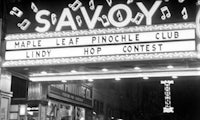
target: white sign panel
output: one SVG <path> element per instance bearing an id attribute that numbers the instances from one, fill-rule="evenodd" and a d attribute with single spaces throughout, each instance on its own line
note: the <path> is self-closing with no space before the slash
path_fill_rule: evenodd
<path id="1" fill-rule="evenodd" d="M 195 38 L 195 30 L 193 29 L 190 29 L 186 30 L 178 30 L 166 31 L 152 32 L 132 33 L 117 34 L 103 35 L 83 36 L 71 37 L 51 38 L 38 39 L 24 40 L 8 40 L 6 43 L 6 50 L 14 50 L 27 49 L 46 48 L 55 48 L 59 47 L 78 46 L 98 45 L 117 44 L 130 43 L 134 43 L 153 42 L 165 41 L 184 40 L 194 40 Z"/>
<path id="2" fill-rule="evenodd" d="M 53 58 L 71 57 L 75 57 L 94 56 L 113 55 L 128 54 L 133 54 L 148 53 L 152 53 L 171 52 L 192 51 L 196 50 L 195 49 L 195 41 L 193 40 L 186 40 L 184 41 L 172 41 L 168 42 L 140 43 L 119 44 L 115 45 L 105 45 L 91 46 L 71 47 L 48 49 L 41 49 L 25 50 L 11 51 L 7 51 L 5 54 L 5 59 L 8 60 L 21 60 L 34 59 Z"/>

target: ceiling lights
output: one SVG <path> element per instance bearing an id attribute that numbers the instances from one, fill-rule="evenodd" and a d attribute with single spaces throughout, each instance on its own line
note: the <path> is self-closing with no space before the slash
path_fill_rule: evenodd
<path id="1" fill-rule="evenodd" d="M 66 80 L 61 80 L 62 83 L 66 83 L 68 81 Z"/>
<path id="2" fill-rule="evenodd" d="M 72 70 L 69 72 L 73 73 L 77 73 L 77 71 L 76 70 Z"/>
<path id="3" fill-rule="evenodd" d="M 173 69 L 175 67 L 171 65 L 168 65 L 167 68 L 169 69 Z"/>
<path id="4" fill-rule="evenodd" d="M 177 76 L 172 76 L 173 79 L 177 79 L 179 77 Z"/>
<path id="5" fill-rule="evenodd" d="M 134 70 L 140 70 L 142 68 L 138 67 L 134 67 Z"/>
<path id="6" fill-rule="evenodd" d="M 41 73 L 42 75 L 46 75 L 48 73 L 46 71 L 42 71 Z"/>
<path id="7" fill-rule="evenodd" d="M 122 79 L 118 77 L 115 78 L 116 81 L 120 81 Z"/>
<path id="8" fill-rule="evenodd" d="M 89 82 L 93 82 L 95 80 L 91 79 L 88 79 Z"/>
<path id="9" fill-rule="evenodd" d="M 109 70 L 105 68 L 102 69 L 103 72 L 107 72 Z"/>
<path id="10" fill-rule="evenodd" d="M 145 80 L 148 80 L 150 78 L 146 76 L 142 78 Z"/>

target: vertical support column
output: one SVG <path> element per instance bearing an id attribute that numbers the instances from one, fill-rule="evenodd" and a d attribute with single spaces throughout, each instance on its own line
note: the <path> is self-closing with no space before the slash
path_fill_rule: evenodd
<path id="1" fill-rule="evenodd" d="M 2 21 L 3 15 L 4 14 L 0 14 L 0 44 L 1 48 L 0 53 L 0 120 L 9 120 L 10 103 L 12 95 L 11 88 L 11 74 L 7 72 L 7 71 L 2 68 L 2 55 L 3 51 L 2 42 L 3 38 L 2 31 L 3 27 L 2 29 Z M 4 0 L 1 0 L 0 5 L 1 9 L 0 10 L 2 13 L 4 12 L 3 8 L 3 4 Z"/>
<path id="2" fill-rule="evenodd" d="M 37 117 L 38 120 L 45 120 L 46 118 L 46 107 L 48 103 L 47 98 L 48 84 L 44 83 L 35 82 L 31 82 L 29 83 L 28 92 L 28 107 L 31 108 L 38 107 L 38 115 L 36 116 L 30 116 L 33 117 Z M 30 105 L 32 104 L 36 105 L 34 106 Z"/>
<path id="3" fill-rule="evenodd" d="M 11 74 L 2 68 L 2 55 L 3 57 L 2 53 L 5 51 L 3 50 L 4 48 L 2 44 L 3 38 L 2 32 L 3 30 L 2 24 L 3 26 L 3 14 L 5 11 L 4 12 L 5 3 L 4 5 L 5 0 L 0 0 L 0 12 L 1 10 L 0 17 L 0 47 L 1 45 L 0 50 L 1 48 L 0 53 L 0 120 L 9 120 L 9 118 L 10 104 L 12 95 L 11 88 Z"/>
<path id="4" fill-rule="evenodd" d="M 200 0 L 198 0 L 197 3 L 197 8 L 196 6 L 197 10 L 196 21 L 196 34 L 197 38 L 196 36 L 197 51 L 198 54 L 197 55 L 198 58 L 200 58 Z"/>
<path id="5" fill-rule="evenodd" d="M 9 119 L 9 115 L 10 103 L 12 95 L 11 88 L 11 74 L 7 72 L 1 68 L 0 69 L 1 73 L 0 71 L 0 120 L 7 120 Z"/>
<path id="6" fill-rule="evenodd" d="M 48 87 L 47 89 L 48 85 L 44 83 L 32 82 L 30 82 L 28 88 L 28 99 L 29 101 L 34 100 L 38 100 L 45 101 L 47 98 L 46 99 L 47 95 L 47 91 Z"/>

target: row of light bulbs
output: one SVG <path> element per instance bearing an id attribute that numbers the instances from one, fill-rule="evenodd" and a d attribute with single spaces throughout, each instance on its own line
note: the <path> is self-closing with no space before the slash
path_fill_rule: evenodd
<path id="1" fill-rule="evenodd" d="M 117 81 L 120 81 L 121 79 L 122 78 L 118 77 L 114 79 Z M 146 76 L 142 78 L 145 80 L 148 80 L 150 78 Z M 177 76 L 172 76 L 172 79 L 177 79 L 179 77 Z M 89 79 L 86 81 L 91 82 L 95 81 L 93 80 L 95 79 Z M 60 81 L 64 83 L 68 81 L 66 80 L 62 80 L 63 81 Z"/>
<path id="2" fill-rule="evenodd" d="M 173 69 L 175 67 L 171 65 L 169 65 L 165 68 L 169 69 Z M 122 79 L 119 77 L 113 78 L 117 81 L 120 81 Z M 102 71 L 105 72 L 110 71 L 106 68 L 103 68 Z M 134 70 L 141 70 L 141 68 L 139 67 L 134 67 Z M 146 76 L 142 78 L 145 80 L 148 80 L 150 78 Z M 77 73 L 77 71 L 75 70 L 71 70 L 71 73 Z M 172 79 L 176 79 L 179 77 L 177 76 L 172 76 Z M 93 79 L 88 79 L 89 82 L 93 82 L 95 80 Z M 65 80 L 61 82 L 66 82 L 66 80 Z"/>
<path id="3" fill-rule="evenodd" d="M 171 65 L 169 65 L 165 67 L 168 69 L 172 69 L 175 67 Z M 106 68 L 101 69 L 102 72 L 106 72 L 110 71 Z M 74 70 L 69 71 L 73 74 L 75 74 L 79 72 L 75 70 Z M 48 75 L 48 74 L 46 71 L 42 71 L 41 74 L 44 75 Z M 150 78 L 147 76 L 141 77 L 145 80 L 148 80 Z M 117 81 L 120 81 L 122 79 L 119 77 L 113 78 Z M 139 67 L 134 67 L 134 70 L 141 70 L 141 68 Z M 179 77 L 177 76 L 172 76 L 173 79 L 177 79 Z M 89 82 L 93 82 L 95 80 L 93 79 L 88 79 Z M 65 80 L 61 81 L 64 82 L 68 82 Z M 86 77 L 86 79 L 87 79 L 87 78 Z"/>
<path id="4" fill-rule="evenodd" d="M 118 77 L 114 79 L 117 81 L 120 81 L 121 79 L 122 78 Z M 145 80 L 148 80 L 150 78 L 146 76 L 142 78 Z M 177 76 L 172 76 L 172 79 L 177 79 L 179 77 Z M 88 79 L 89 82 L 93 82 L 95 80 L 91 79 Z"/>
<path id="5" fill-rule="evenodd" d="M 169 69 L 173 69 L 175 67 L 171 65 L 168 65 L 167 68 Z M 101 71 L 105 72 L 110 71 L 106 68 L 103 68 Z M 139 67 L 134 67 L 134 70 L 141 70 L 141 68 Z M 79 71 L 73 70 L 69 71 L 72 73 L 77 73 Z"/>
<path id="6" fill-rule="evenodd" d="M 125 28 L 114 28 L 100 29 L 88 30 L 70 31 L 52 32 L 36 33 L 18 34 L 10 34 L 6 35 L 5 40 L 9 40 L 30 39 L 39 39 L 44 38 L 61 37 L 71 36 L 86 35 L 93 35 L 100 34 L 117 33 L 121 33 L 128 32 L 126 33 L 132 32 L 136 32 L 151 31 L 166 30 L 181 29 L 196 28 L 196 24 L 193 22 L 189 23 L 181 23 L 167 24 L 157 25 L 141 26 L 137 26 Z"/>

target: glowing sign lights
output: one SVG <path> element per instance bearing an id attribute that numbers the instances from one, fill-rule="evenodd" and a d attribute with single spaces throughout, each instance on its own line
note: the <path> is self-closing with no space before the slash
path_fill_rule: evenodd
<path id="1" fill-rule="evenodd" d="M 164 96 L 165 102 L 165 106 L 163 108 L 163 113 L 174 113 L 174 109 L 171 105 L 171 90 L 170 85 L 175 83 L 174 82 L 173 80 L 162 80 L 160 83 L 164 85 L 164 92 L 165 98 Z"/>
<path id="2" fill-rule="evenodd" d="M 22 2 L 18 4 L 9 4 L 8 9 L 9 13 L 8 18 L 8 33 L 33 32 L 44 32 L 55 31 L 76 30 L 89 29 L 91 30 L 100 28 L 121 27 L 135 26 L 142 25 L 149 25 L 166 23 L 185 22 L 195 22 L 195 15 L 193 14 L 196 10 L 196 2 L 187 0 L 183 2 L 180 2 L 176 0 L 164 1 L 159 0 L 145 1 L 147 0 L 137 1 L 130 0 L 124 1 L 117 1 L 107 0 L 103 1 L 89 0 L 84 1 L 80 0 L 72 0 L 66 1 L 62 0 L 51 2 L 43 0 L 37 1 L 33 0 L 33 2 Z M 29 3 L 29 7 L 22 7 L 27 5 Z M 29 10 L 29 13 L 25 12 Z"/>
<path id="3" fill-rule="evenodd" d="M 49 48 L 73 46 L 79 46 L 98 45 L 118 44 L 129 43 L 154 42 L 163 41 L 167 41 L 169 42 L 175 40 L 181 41 L 184 40 L 194 40 L 195 38 L 195 30 L 193 29 L 189 29 L 185 30 L 181 30 L 161 31 L 150 32 L 130 33 L 116 34 L 102 35 L 78 36 L 66 37 L 48 38 L 34 39 L 22 40 L 24 39 L 18 40 L 8 40 L 6 46 L 6 50 L 30 49 L 43 48 Z"/>
<path id="4" fill-rule="evenodd" d="M 116 34 L 104 35 L 88 36 L 84 36 L 52 38 L 37 39 L 27 40 L 8 40 L 6 46 L 6 50 L 5 59 L 8 60 L 12 60 L 35 59 L 53 58 L 72 57 L 78 57 L 99 56 L 114 55 L 131 54 L 152 53 L 156 53 L 180 51 L 195 51 L 195 29 L 188 29 L 186 30 L 178 30 L 164 31 L 136 33 L 130 33 Z M 16 53 L 19 56 L 15 56 Z"/>
<path id="5" fill-rule="evenodd" d="M 9 61 L 34 60 L 61 59 L 71 59 L 80 58 L 80 59 L 93 57 L 93 58 L 97 59 L 111 56 L 113 62 L 119 56 L 129 58 L 126 56 L 140 56 L 140 54 L 144 54 L 144 56 L 151 56 L 171 53 L 192 52 L 196 52 L 195 31 L 195 26 L 193 22 L 195 21 L 195 14 L 193 14 L 196 10 L 196 2 L 187 0 L 182 1 L 174 0 L 151 0 L 138 0 L 140 1 L 128 0 L 123 1 L 115 0 L 104 0 L 100 1 L 94 0 L 61 0 L 57 1 L 39 0 L 28 1 L 22 0 L 13 4 L 7 4 L 8 13 L 7 18 L 7 27 L 5 60 Z"/>

